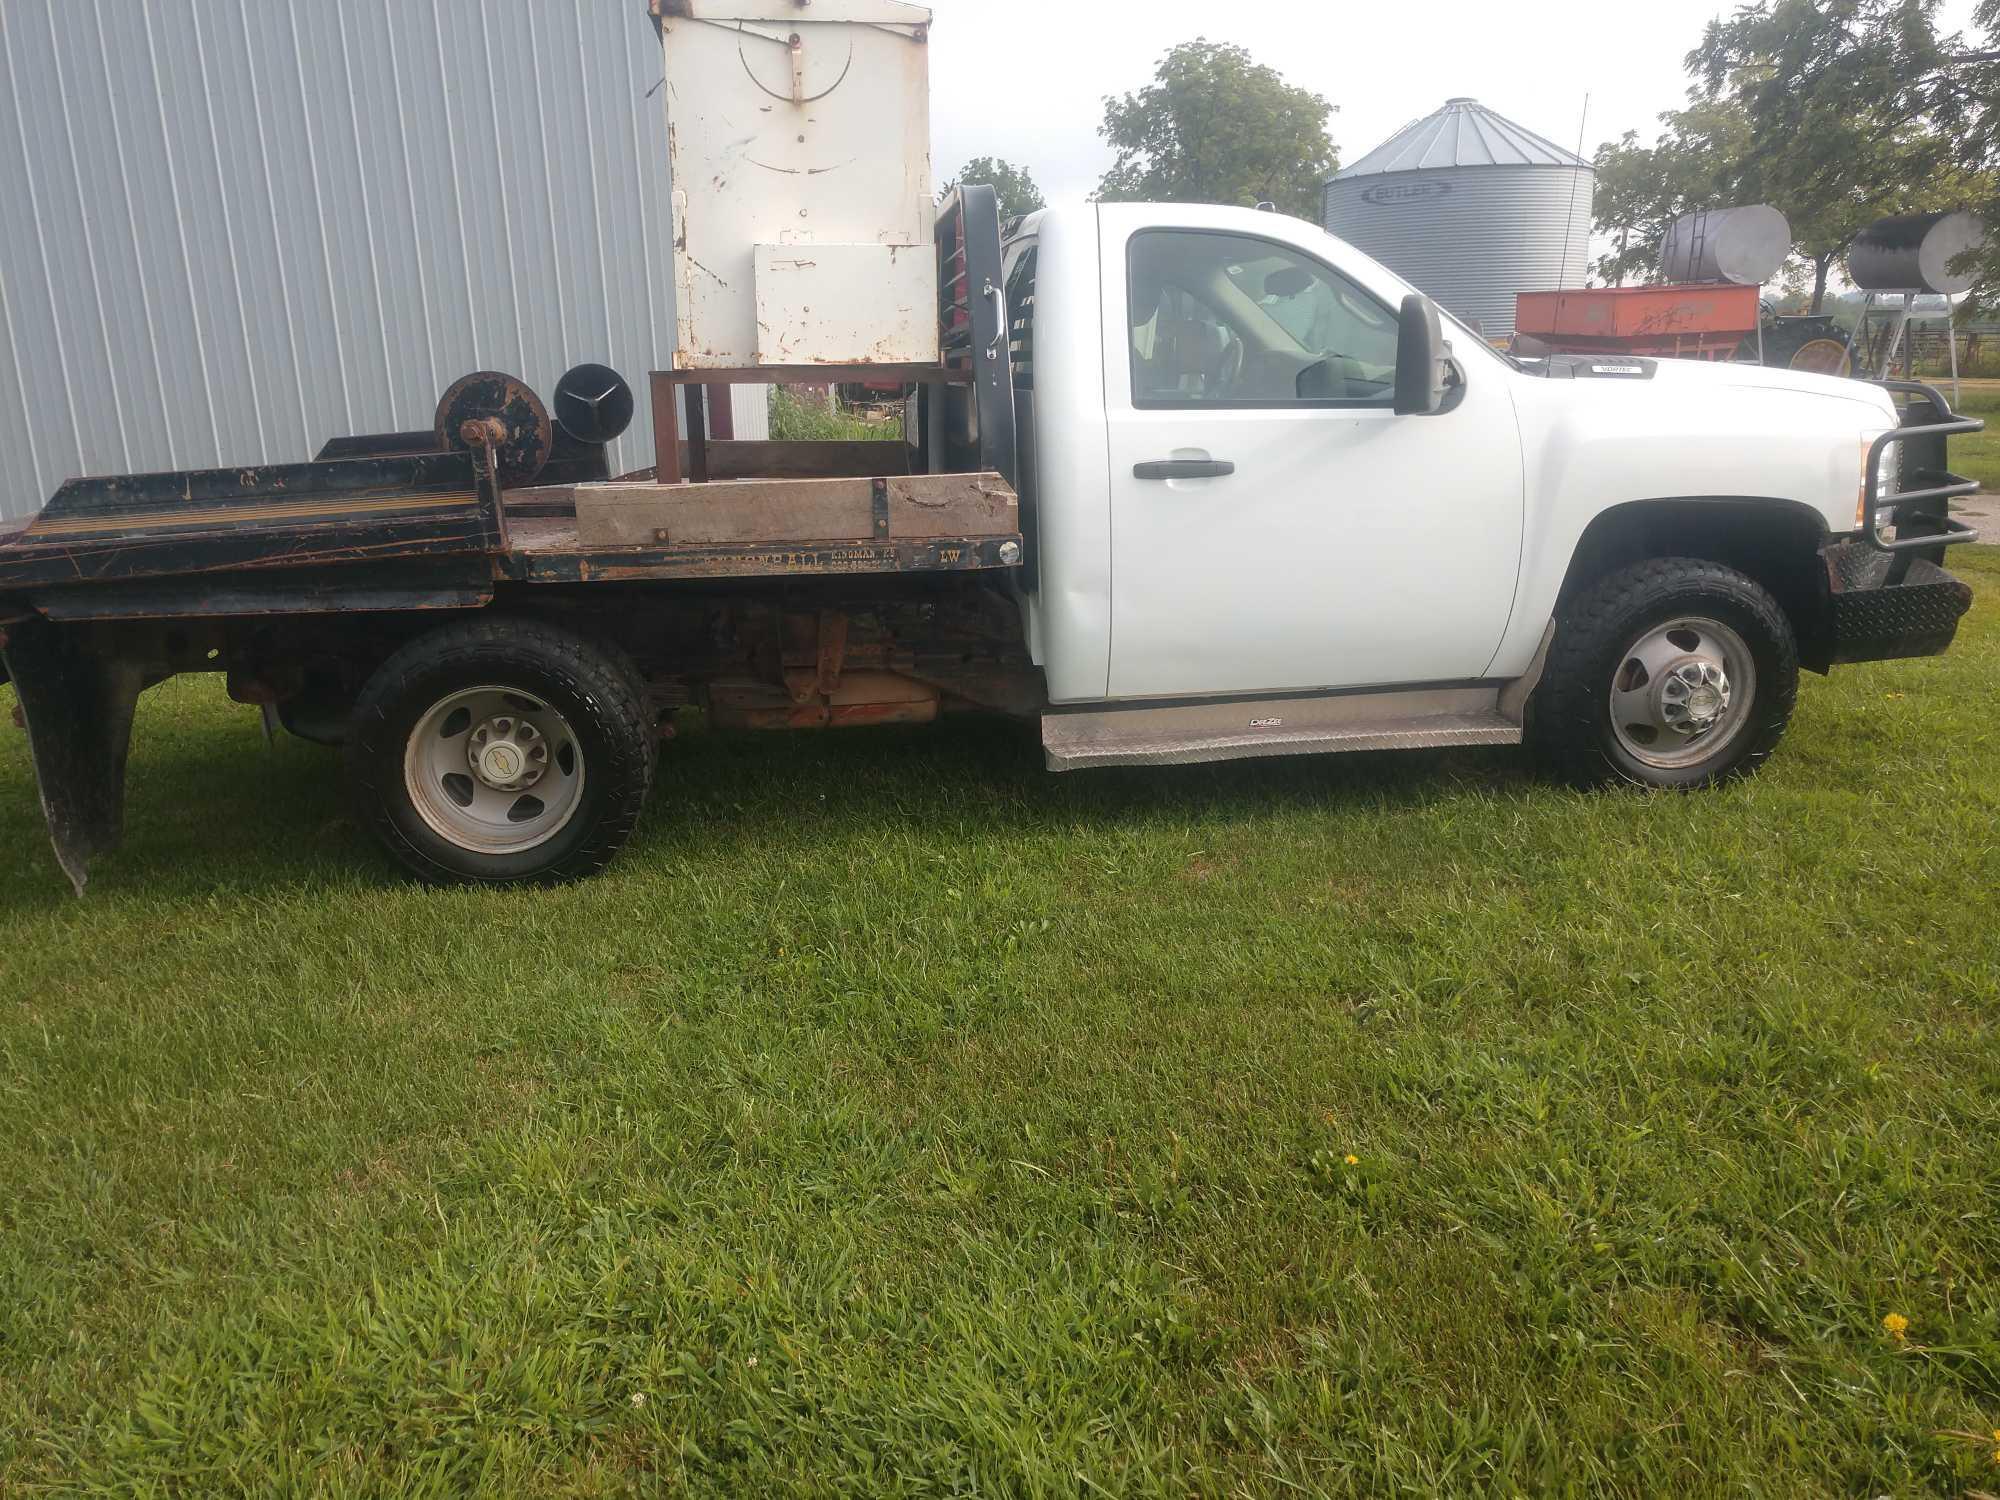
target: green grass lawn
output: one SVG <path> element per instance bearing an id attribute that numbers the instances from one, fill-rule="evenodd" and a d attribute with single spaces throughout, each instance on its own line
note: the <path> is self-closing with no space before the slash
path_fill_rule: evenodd
<path id="1" fill-rule="evenodd" d="M 939 730 L 675 743 L 638 841 L 605 879 L 544 892 L 429 892 L 401 883 L 344 813 L 331 754 L 261 735 L 211 680 L 169 684 L 141 706 L 126 848 L 73 900 L 45 848 L 21 735 L 0 735 L 0 1493 L 714 1493 L 1934 1495 L 2000 1490 L 2000 550 L 1955 555 L 1983 595 L 1951 656 L 1808 679 L 1789 741 L 1761 777 L 1709 795 L 1572 794 L 1536 782 L 1511 750 L 1045 775 L 1031 732 L 963 722 Z"/>
<path id="2" fill-rule="evenodd" d="M 1987 491 L 2000 493 L 2000 382 L 1966 382 L 1957 408 L 1966 414 L 1983 417 L 1988 425 L 1985 432 L 1951 437 L 1949 441 L 1950 462 L 1956 472 L 1980 481 Z M 1948 392 L 1948 382 L 1943 388 Z"/>

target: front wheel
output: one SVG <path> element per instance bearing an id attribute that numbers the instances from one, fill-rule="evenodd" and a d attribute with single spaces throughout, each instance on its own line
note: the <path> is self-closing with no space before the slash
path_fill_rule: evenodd
<path id="1" fill-rule="evenodd" d="M 350 776 L 358 814 L 392 854 L 427 882 L 502 884 L 577 878 L 601 870 L 628 838 L 643 807 L 654 769 L 655 743 L 636 676 L 620 654 L 564 630 L 533 621 L 500 619 L 457 622 L 419 637 L 394 654 L 371 678 L 355 704 L 348 746 Z"/>
<path id="2" fill-rule="evenodd" d="M 1530 731 L 1536 747 L 1561 775 L 1581 785 L 1619 779 L 1644 785 L 1681 788 L 1711 785 L 1759 766 L 1781 739 L 1796 697 L 1798 667 L 1795 637 L 1782 608 L 1760 584 L 1732 568 L 1696 558 L 1649 559 L 1609 575 L 1581 593 L 1561 613 L 1541 684 L 1531 707 Z"/>

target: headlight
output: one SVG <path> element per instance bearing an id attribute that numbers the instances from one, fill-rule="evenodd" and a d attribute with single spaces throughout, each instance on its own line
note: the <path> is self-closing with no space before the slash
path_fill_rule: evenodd
<path id="1" fill-rule="evenodd" d="M 1900 459 L 1903 443 L 1892 443 L 1885 446 L 1878 466 L 1874 494 L 1877 504 L 1900 489 Z M 1861 473 L 1857 487 L 1857 505 L 1855 523 L 1857 530 L 1865 523 L 1867 495 L 1867 460 L 1874 441 L 1890 428 L 1862 433 L 1860 448 Z M 1889 524 L 1893 518 L 1893 509 L 1877 509 L 1876 516 L 1878 526 Z"/>

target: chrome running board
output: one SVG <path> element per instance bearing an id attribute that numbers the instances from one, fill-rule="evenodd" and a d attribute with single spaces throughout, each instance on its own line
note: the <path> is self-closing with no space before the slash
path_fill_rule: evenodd
<path id="1" fill-rule="evenodd" d="M 1519 744 L 1522 739 L 1522 724 L 1502 710 L 1508 684 L 1414 689 L 1255 700 L 1218 700 L 1179 704 L 1050 710 L 1041 719 L 1048 769 L 1062 771 L 1097 766 L 1182 764 L 1295 754 Z"/>

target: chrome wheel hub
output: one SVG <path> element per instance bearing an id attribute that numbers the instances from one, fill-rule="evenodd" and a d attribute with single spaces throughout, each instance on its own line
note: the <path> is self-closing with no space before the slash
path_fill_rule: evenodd
<path id="1" fill-rule="evenodd" d="M 1715 756 L 1743 730 L 1755 690 L 1755 665 L 1746 641 L 1730 627 L 1713 619 L 1685 616 L 1653 627 L 1631 642 L 1619 660 L 1609 695 L 1612 727 L 1620 746 L 1639 763 L 1661 770 L 1694 766 Z"/>
<path id="2" fill-rule="evenodd" d="M 550 759 L 547 741 L 530 719 L 522 716 L 496 716 L 483 722 L 468 736 L 466 752 L 469 767 L 487 787 L 500 791 L 522 791 L 540 781 Z"/>
<path id="3" fill-rule="evenodd" d="M 494 685 L 461 690 L 443 697 L 420 716 L 408 740 L 404 760 L 406 791 L 416 812 L 437 835 L 464 850 L 495 855 L 519 853 L 547 842 L 566 826 L 580 805 L 586 771 L 581 746 L 565 717 L 549 703 L 516 689 Z"/>
<path id="4" fill-rule="evenodd" d="M 1718 661 L 1692 660 L 1676 666 L 1660 680 L 1658 710 L 1660 722 L 1682 733 L 1694 735 L 1712 729 L 1729 705 L 1730 687 L 1724 667 Z"/>

